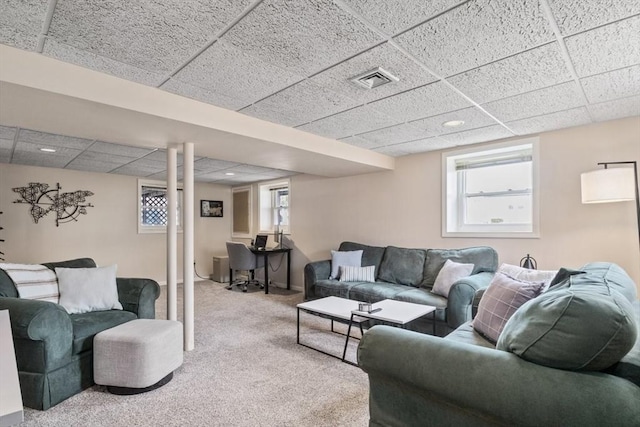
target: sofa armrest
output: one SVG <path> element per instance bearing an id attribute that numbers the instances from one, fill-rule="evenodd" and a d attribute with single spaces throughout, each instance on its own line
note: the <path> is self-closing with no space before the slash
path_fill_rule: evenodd
<path id="1" fill-rule="evenodd" d="M 510 353 L 457 342 L 388 326 L 374 326 L 364 334 L 358 348 L 358 364 L 369 376 L 371 425 L 420 425 L 427 419 L 434 425 L 516 425 L 527 426 L 556 425 L 561 421 L 564 426 L 635 425 L 640 418 L 640 388 L 621 378 L 601 373 L 591 372 L 587 373 L 553 369 L 527 362 Z"/>
<path id="2" fill-rule="evenodd" d="M 454 329 L 467 322 L 472 319 L 472 307 L 474 296 L 477 290 L 486 288 L 492 280 L 494 273 L 486 272 L 482 272 L 459 280 L 452 285 L 449 294 L 447 306 L 447 323 L 450 328 Z"/>
<path id="3" fill-rule="evenodd" d="M 160 296 L 160 288 L 157 282 L 151 279 L 135 278 L 117 278 L 118 298 L 124 310 L 135 313 L 140 318 L 155 319 L 155 300 Z"/>
<path id="4" fill-rule="evenodd" d="M 6 297 L 0 297 L 0 310 L 8 309 L 10 318 L 12 333 L 14 339 L 17 363 L 19 370 L 24 370 L 32 372 L 45 372 L 61 365 L 67 358 L 71 356 L 73 340 L 73 332 L 72 323 L 69 315 L 61 305 L 44 301 Z"/>
<path id="5" fill-rule="evenodd" d="M 320 280 L 328 279 L 331 274 L 331 260 L 323 260 L 309 263 L 305 266 L 304 271 L 305 295 L 305 300 L 307 300 L 315 298 L 314 287 L 316 282 Z"/>

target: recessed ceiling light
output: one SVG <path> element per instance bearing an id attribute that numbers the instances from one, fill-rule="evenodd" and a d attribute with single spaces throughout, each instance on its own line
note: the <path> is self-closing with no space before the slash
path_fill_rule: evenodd
<path id="1" fill-rule="evenodd" d="M 52 153 L 56 152 L 58 150 L 51 148 L 40 148 L 39 150 L 43 152 Z"/>
<path id="2" fill-rule="evenodd" d="M 229 176 L 233 176 L 236 174 L 232 172 L 228 172 L 226 173 L 225 174 L 225 175 Z"/>
<path id="3" fill-rule="evenodd" d="M 463 125 L 465 122 L 462 120 L 452 120 L 443 123 L 443 126 L 448 127 L 455 127 Z"/>

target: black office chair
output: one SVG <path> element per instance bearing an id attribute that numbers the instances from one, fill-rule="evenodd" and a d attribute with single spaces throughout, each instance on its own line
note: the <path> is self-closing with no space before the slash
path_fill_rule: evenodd
<path id="1" fill-rule="evenodd" d="M 264 259 L 255 255 L 244 243 L 227 241 L 226 244 L 228 253 L 230 273 L 229 278 L 229 284 L 226 289 L 231 290 L 234 285 L 242 286 L 242 291 L 247 293 L 247 288 L 249 284 L 254 284 L 263 289 L 264 285 L 254 279 L 255 269 L 264 268 Z M 247 271 L 247 280 L 234 282 L 233 277 L 235 271 Z"/>

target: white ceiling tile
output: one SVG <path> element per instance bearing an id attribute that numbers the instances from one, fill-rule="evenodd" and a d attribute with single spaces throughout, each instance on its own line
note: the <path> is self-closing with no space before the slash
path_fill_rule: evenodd
<path id="1" fill-rule="evenodd" d="M 493 119 L 476 107 L 471 107 L 426 118 L 411 122 L 411 124 L 424 130 L 429 137 L 459 132 L 476 128 L 489 126 L 496 123 Z M 465 124 L 455 127 L 449 127 L 443 126 L 443 123 L 455 120 L 462 120 Z"/>
<path id="2" fill-rule="evenodd" d="M 503 122 L 512 121 L 530 117 L 538 116 L 581 106 L 585 104 L 583 97 L 578 86 L 573 80 L 569 82 L 495 101 L 482 105 L 487 111 Z"/>
<path id="3" fill-rule="evenodd" d="M 540 8 L 538 0 L 523 0 L 519 1 L 501 0 L 477 0 L 464 3 L 455 9 L 409 31 L 395 38 L 397 42 L 435 71 L 444 77 L 453 75 L 495 61 L 548 42 L 554 39 L 554 35 Z"/>
<path id="4" fill-rule="evenodd" d="M 621 99 L 590 105 L 589 109 L 594 119 L 598 121 L 604 121 L 617 119 L 634 116 L 640 116 L 640 95 L 627 98 Z"/>
<path id="5" fill-rule="evenodd" d="M 362 104 L 382 98 L 432 82 L 436 79 L 389 43 L 385 43 L 348 60 L 314 76 L 310 80 L 319 85 L 350 97 Z M 400 80 L 371 89 L 366 89 L 353 83 L 351 79 L 378 67 L 382 68 Z"/>
<path id="6" fill-rule="evenodd" d="M 342 138 L 393 125 L 399 123 L 399 120 L 392 118 L 373 109 L 369 106 L 365 105 L 334 115 L 300 127 L 298 129 L 323 136 L 336 139 Z"/>
<path id="7" fill-rule="evenodd" d="M 237 110 L 251 103 L 250 99 L 244 99 L 234 98 L 212 92 L 212 91 L 188 84 L 171 78 L 159 88 L 169 92 L 223 108 L 233 110 Z"/>
<path id="8" fill-rule="evenodd" d="M 305 80 L 240 111 L 241 113 L 289 126 L 298 126 L 329 115 L 343 111 L 358 105 L 358 102 L 339 93 L 319 86 L 308 80 Z"/>
<path id="9" fill-rule="evenodd" d="M 167 172 L 168 171 L 164 170 L 163 171 L 149 175 L 143 175 L 150 179 L 163 181 L 167 180 Z M 177 180 L 182 180 L 183 178 L 183 173 L 180 169 L 177 173 Z M 125 169 L 119 169 L 114 173 L 122 173 L 118 171 L 125 170 L 127 169 Z"/>
<path id="10" fill-rule="evenodd" d="M 8 139 L 2 138 L 0 135 L 0 149 L 8 150 L 12 150 L 13 149 L 14 141 L 13 139 Z"/>
<path id="11" fill-rule="evenodd" d="M 8 45 L 27 50 L 36 50 L 39 38 L 45 19 L 49 1 L 41 0 L 3 0 L 0 6 L 0 42 Z"/>
<path id="12" fill-rule="evenodd" d="M 485 127 L 444 135 L 440 137 L 445 143 L 449 143 L 452 146 L 464 145 L 490 141 L 515 136 L 501 125 L 493 125 Z"/>
<path id="13" fill-rule="evenodd" d="M 85 139 L 34 131 L 25 129 L 21 129 L 18 138 L 19 142 L 26 142 L 36 144 L 40 147 L 50 147 L 71 148 L 79 150 L 83 150 L 89 147 L 94 141 Z"/>
<path id="14" fill-rule="evenodd" d="M 8 139 L 13 140 L 15 136 L 16 130 L 17 129 L 13 127 L 3 126 L 0 125 L 0 139 Z"/>
<path id="15" fill-rule="evenodd" d="M 429 1 L 419 0 L 344 0 L 344 2 L 355 12 L 373 24 L 388 35 L 394 35 L 426 20 L 450 8 L 462 0 L 433 0 Z"/>
<path id="16" fill-rule="evenodd" d="M 139 165 L 128 164 L 111 171 L 111 173 L 126 175 L 145 177 L 149 177 L 154 174 L 165 173 L 166 178 L 166 170 L 159 170 L 155 168 L 147 167 L 143 167 Z"/>
<path id="17" fill-rule="evenodd" d="M 138 147 L 128 146 L 98 141 L 97 141 L 89 147 L 87 151 L 92 152 L 117 155 L 122 156 L 130 158 L 137 158 L 145 156 L 156 150 Z"/>
<path id="18" fill-rule="evenodd" d="M 448 81 L 476 102 L 484 103 L 531 91 L 564 82 L 570 81 L 572 77 L 560 53 L 556 42 L 536 48 L 450 78 Z"/>
<path id="19" fill-rule="evenodd" d="M 206 172 L 224 170 L 233 167 L 240 165 L 237 163 L 220 160 L 206 158 L 202 158 L 194 162 L 194 170 L 197 172 Z"/>
<path id="20" fill-rule="evenodd" d="M 18 141 L 13 154 L 12 163 L 38 166 L 42 166 L 62 168 L 74 158 L 80 154 L 82 150 L 66 147 L 56 147 L 57 151 L 53 153 L 48 153 L 40 151 L 42 145 L 22 141 Z"/>
<path id="21" fill-rule="evenodd" d="M 78 157 L 69 163 L 65 168 L 68 169 L 92 172 L 106 173 L 111 171 L 121 166 L 121 164 L 117 163 L 112 163 L 105 161 L 102 159 L 95 160 Z"/>
<path id="22" fill-rule="evenodd" d="M 11 156 L 13 152 L 13 147 L 14 143 L 13 139 L 4 139 L 0 137 L 0 163 L 9 163 L 11 159 Z"/>
<path id="23" fill-rule="evenodd" d="M 167 150 L 156 150 L 145 156 L 145 157 L 139 161 L 154 162 L 162 164 L 162 165 L 166 165 L 167 157 Z M 182 166 L 183 162 L 183 154 L 177 152 L 177 164 Z"/>
<path id="24" fill-rule="evenodd" d="M 437 82 L 374 102 L 369 105 L 376 110 L 403 121 L 410 121 L 438 114 L 471 106 L 469 102 L 442 82 Z"/>
<path id="25" fill-rule="evenodd" d="M 94 162 L 102 161 L 119 166 L 130 163 L 137 159 L 134 157 L 123 156 L 119 155 L 88 151 L 83 151 L 79 156 L 74 159 L 74 161 L 90 162 Z M 112 169 L 116 167 L 114 166 Z"/>
<path id="26" fill-rule="evenodd" d="M 548 0 L 556 21 L 563 35 L 569 35 L 629 17 L 640 13 L 640 2 L 633 0 L 614 1 L 592 0 Z"/>
<path id="27" fill-rule="evenodd" d="M 412 124 L 401 124 L 377 130 L 370 132 L 359 134 L 358 137 L 368 140 L 379 145 L 389 145 L 420 139 L 427 137 L 427 132 Z"/>
<path id="28" fill-rule="evenodd" d="M 215 43 L 174 76 L 177 80 L 212 91 L 223 96 L 244 101 L 242 106 L 252 103 L 303 79 L 303 77 L 249 55 L 222 40 Z"/>
<path id="29" fill-rule="evenodd" d="M 57 3 L 49 31 L 49 35 L 59 41 L 90 52 L 151 71 L 163 73 L 170 72 L 216 36 L 226 25 L 238 16 L 252 2 L 248 0 L 228 1 L 195 0 L 185 1 L 180 0 L 152 1 L 142 3 L 125 0 L 65 0 Z"/>
<path id="30" fill-rule="evenodd" d="M 615 23 L 566 38 L 565 42 L 576 71 L 579 77 L 588 76 L 626 67 L 640 63 L 640 16 L 635 16 Z"/>
<path id="31" fill-rule="evenodd" d="M 584 107 L 582 107 L 531 118 L 514 121 L 506 124 L 519 135 L 525 135 L 570 127 L 575 126 L 589 124 L 591 120 L 587 111 Z"/>
<path id="32" fill-rule="evenodd" d="M 440 138 L 433 137 L 430 138 L 393 145 L 375 149 L 373 151 L 396 156 L 419 153 L 437 150 L 454 146 L 453 143 L 445 141 Z M 391 154 L 396 150 L 397 154 Z"/>
<path id="33" fill-rule="evenodd" d="M 361 148 L 370 149 L 384 145 L 377 142 L 365 139 L 358 136 L 349 137 L 340 139 L 341 142 L 344 142 Z"/>
<path id="34" fill-rule="evenodd" d="M 58 42 L 54 39 L 48 38 L 45 42 L 43 54 L 62 61 L 125 79 L 146 85 L 155 86 L 159 85 L 165 78 L 163 74 L 155 73 L 133 66 L 90 52 L 81 50 L 71 46 Z"/>
<path id="35" fill-rule="evenodd" d="M 380 37 L 355 18 L 340 8 L 330 0 L 265 0 L 226 34 L 223 39 L 252 56 L 299 74 L 308 75 L 330 66 L 382 41 Z"/>
<path id="36" fill-rule="evenodd" d="M 581 79 L 580 81 L 590 103 L 595 103 L 607 101 L 619 98 L 624 98 L 633 95 L 640 94 L 640 65 L 630 67 Z"/>

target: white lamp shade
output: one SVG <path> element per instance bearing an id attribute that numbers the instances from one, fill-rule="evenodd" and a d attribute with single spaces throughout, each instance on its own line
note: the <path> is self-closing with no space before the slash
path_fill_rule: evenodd
<path id="1" fill-rule="evenodd" d="M 633 168 L 607 168 L 593 171 L 581 174 L 582 203 L 605 203 L 635 200 L 635 180 Z"/>

